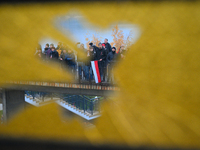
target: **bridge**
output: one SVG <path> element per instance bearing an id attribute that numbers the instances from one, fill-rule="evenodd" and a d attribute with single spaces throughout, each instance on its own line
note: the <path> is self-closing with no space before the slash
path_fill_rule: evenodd
<path id="1" fill-rule="evenodd" d="M 78 111 L 74 111 L 74 113 L 76 113 L 81 112 L 77 115 L 81 116 L 82 115 L 86 118 L 90 118 L 86 120 L 90 120 L 94 116 L 93 112 L 88 113 L 88 109 L 85 109 L 86 105 L 82 103 L 86 102 L 86 98 L 85 97 L 81 100 L 80 96 L 78 99 L 74 97 L 73 99 L 73 95 L 80 95 L 85 96 L 83 95 L 94 96 L 101 96 L 106 97 L 110 95 L 114 92 L 118 92 L 120 89 L 116 86 L 111 85 L 108 83 L 102 83 L 98 84 L 92 83 L 85 82 L 87 83 L 72 83 L 46 82 L 24 81 L 9 81 L 3 86 L 1 86 L 2 90 L 2 98 L 3 108 L 4 120 L 5 122 L 17 113 L 25 108 L 27 104 L 25 100 L 27 95 L 27 93 L 25 97 L 25 91 L 33 91 L 42 92 L 55 93 L 66 94 L 71 95 L 72 100 L 70 101 L 69 97 L 67 98 L 61 98 L 62 100 L 56 102 L 61 106 L 66 108 L 70 106 L 68 109 L 72 108 L 73 103 L 77 103 L 74 105 Z M 88 103 L 93 103 L 93 101 L 92 101 Z M 70 110 L 73 112 L 73 109 Z M 93 107 L 92 109 L 89 110 L 93 110 Z"/>

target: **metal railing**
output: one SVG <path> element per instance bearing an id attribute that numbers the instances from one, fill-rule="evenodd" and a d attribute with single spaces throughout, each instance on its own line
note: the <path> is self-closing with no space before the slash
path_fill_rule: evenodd
<path id="1" fill-rule="evenodd" d="M 99 113 L 101 112 L 100 105 L 100 101 L 101 103 L 100 97 L 88 98 L 87 96 L 83 95 L 66 95 L 68 96 L 63 96 L 62 98 L 63 100 L 77 109 L 84 112 L 85 113 L 89 113 L 90 115 L 94 115 L 94 111 L 95 113 Z"/>
<path id="2" fill-rule="evenodd" d="M 73 63 L 73 65 L 70 65 L 66 63 L 66 62 L 62 60 L 54 61 L 47 61 L 43 60 L 44 63 L 45 61 L 48 65 L 49 62 L 54 62 L 60 65 L 61 70 L 65 70 L 67 69 L 72 73 L 74 74 L 74 78 L 80 83 L 95 83 L 94 76 L 91 66 L 86 65 L 84 62 L 78 62 L 76 59 Z M 103 62 L 105 63 L 103 69 L 102 67 L 101 79 L 103 83 L 115 84 L 115 81 L 113 73 L 113 65 L 107 64 L 107 62 Z M 113 62 L 113 64 L 116 64 L 118 62 Z"/>
<path id="3" fill-rule="evenodd" d="M 76 62 L 74 66 L 72 67 L 67 67 L 70 71 L 71 72 L 73 73 L 75 78 L 78 82 L 79 83 L 95 83 L 94 75 L 91 67 L 88 66 L 81 62 Z M 105 65 L 107 66 L 102 69 L 103 71 L 102 76 L 101 74 L 101 79 L 102 83 L 115 84 L 115 81 L 113 73 L 113 67 L 109 66 L 111 65 Z M 64 65 L 63 67 L 65 67 Z"/>
<path id="4" fill-rule="evenodd" d="M 84 95 L 75 95 L 65 94 L 51 93 L 41 92 L 29 91 L 25 91 L 25 94 L 28 96 L 32 96 L 33 100 L 36 98 L 40 99 L 43 103 L 45 98 L 46 97 L 50 97 L 50 99 L 53 99 L 53 97 L 59 98 L 64 101 L 69 105 L 75 108 L 80 111 L 81 111 L 85 114 L 86 113 L 90 115 L 100 114 L 101 110 L 101 107 L 100 107 L 103 97 L 92 96 L 92 98 L 90 98 Z"/>

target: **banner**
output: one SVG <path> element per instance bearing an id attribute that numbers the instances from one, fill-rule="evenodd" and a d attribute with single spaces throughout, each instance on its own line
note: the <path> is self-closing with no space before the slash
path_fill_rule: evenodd
<path id="1" fill-rule="evenodd" d="M 97 83 L 100 83 L 101 81 L 100 73 L 99 72 L 98 61 L 91 61 L 91 64 L 94 75 L 96 84 Z"/>

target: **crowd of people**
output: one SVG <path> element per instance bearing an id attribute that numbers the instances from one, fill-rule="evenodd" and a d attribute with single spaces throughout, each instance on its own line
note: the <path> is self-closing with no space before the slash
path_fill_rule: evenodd
<path id="1" fill-rule="evenodd" d="M 50 44 L 49 46 L 48 42 L 45 46 L 44 50 L 43 52 L 41 46 L 38 47 L 36 52 L 35 55 L 44 61 L 48 62 L 53 61 L 60 63 L 61 68 L 66 68 L 70 69 L 74 74 L 76 70 L 80 80 L 93 81 L 94 81 L 94 78 L 92 69 L 91 65 L 91 61 L 98 61 L 99 72 L 101 77 L 101 82 L 114 82 L 114 77 L 112 73 L 113 67 L 120 59 L 124 59 L 125 57 L 126 50 L 124 45 L 121 45 L 119 49 L 117 51 L 115 47 L 111 47 L 110 42 L 109 44 L 108 39 L 104 39 L 104 43 L 99 43 L 97 46 L 92 43 L 89 43 L 89 49 L 85 49 L 84 45 L 79 42 L 77 43 L 77 47 L 84 51 L 87 57 L 87 61 L 83 61 L 79 56 L 77 52 L 71 49 L 65 44 L 61 42 L 58 43 L 56 48 L 55 49 L 54 44 Z"/>

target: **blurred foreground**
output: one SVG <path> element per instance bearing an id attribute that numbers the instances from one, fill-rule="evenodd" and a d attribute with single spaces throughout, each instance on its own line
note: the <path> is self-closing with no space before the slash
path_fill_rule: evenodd
<path id="1" fill-rule="evenodd" d="M 200 104 L 199 100 L 200 94 L 200 61 L 199 57 L 200 53 L 200 46 L 199 42 L 200 36 L 200 1 L 188 1 L 134 2 L 127 2 L 69 3 L 22 5 L 2 5 L 0 9 L 0 27 L 1 31 L 0 40 L 1 61 L 0 68 L 1 83 L 7 81 L 48 81 L 57 80 L 58 82 L 65 81 L 70 81 L 73 77 L 69 74 L 63 73 L 57 68 L 43 64 L 36 59 L 32 58 L 35 46 L 42 37 L 47 36 L 68 43 L 70 47 L 79 51 L 70 38 L 55 28 L 52 20 L 59 15 L 66 15 L 70 9 L 75 9 L 81 12 L 91 23 L 104 29 L 114 22 L 126 22 L 139 25 L 142 32 L 141 37 L 135 44 L 131 46 L 125 60 L 120 63 L 113 71 L 115 77 L 120 88 L 118 95 L 111 100 L 104 103 L 102 107 L 103 111 L 101 116 L 94 122 L 95 127 L 87 129 L 82 125 L 79 119 L 67 120 L 63 123 L 57 104 L 51 104 L 36 108 L 29 108 L 15 117 L 6 125 L 0 127 L 1 139 L 7 139 L 1 142 L 7 149 L 12 148 L 17 139 L 27 139 L 32 140 L 27 142 L 23 141 L 22 147 L 28 145 L 35 149 L 38 147 L 32 143 L 35 139 L 40 142 L 49 141 L 51 142 L 38 145 L 48 149 L 55 148 L 77 148 L 84 149 L 86 143 L 91 148 L 104 149 L 100 146 L 118 146 L 140 149 L 163 149 L 200 149 L 200 111 L 199 113 Z M 74 145 L 66 145 L 63 147 L 62 143 L 77 143 Z M 16 140 L 11 141 L 12 138 Z"/>

